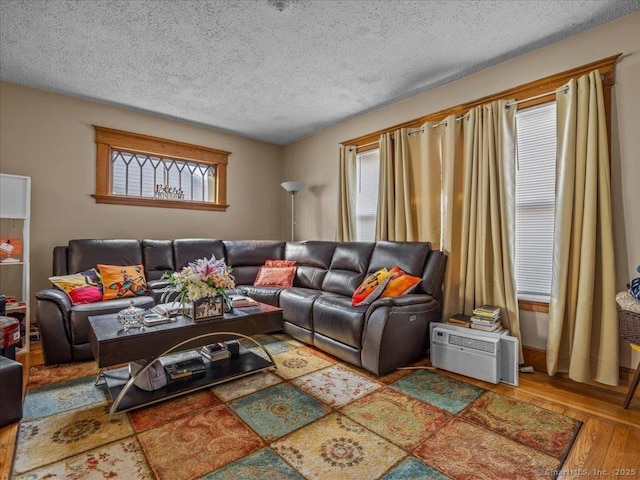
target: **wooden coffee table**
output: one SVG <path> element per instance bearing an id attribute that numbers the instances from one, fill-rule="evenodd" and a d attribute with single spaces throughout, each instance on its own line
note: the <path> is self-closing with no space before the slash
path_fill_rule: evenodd
<path id="1" fill-rule="evenodd" d="M 113 401 L 109 414 L 110 419 L 113 414 L 138 408 L 247 375 L 275 367 L 272 357 L 252 335 L 269 333 L 282 330 L 282 309 L 265 304 L 259 304 L 254 307 L 235 308 L 232 312 L 224 314 L 224 318 L 196 323 L 184 316 L 177 316 L 174 322 L 151 327 L 131 328 L 127 332 L 117 320 L 116 314 L 101 315 L 89 317 L 89 334 L 91 347 L 100 372 L 97 382 L 103 377 Z M 270 360 L 243 349 L 238 357 L 211 362 L 203 358 L 206 370 L 204 375 L 172 382 L 160 389 L 148 392 L 133 386 L 135 378 L 130 376 L 128 366 L 105 371 L 106 368 L 141 359 L 155 359 L 173 352 L 194 349 L 205 345 L 239 337 L 248 339 L 264 350 Z M 146 367 L 137 372 L 136 376 L 146 372 Z"/>

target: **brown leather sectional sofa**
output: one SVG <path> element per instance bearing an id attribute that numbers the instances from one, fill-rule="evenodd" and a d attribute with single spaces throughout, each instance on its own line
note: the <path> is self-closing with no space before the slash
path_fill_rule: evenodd
<path id="1" fill-rule="evenodd" d="M 224 258 L 231 267 L 239 290 L 262 302 L 281 307 L 283 311 L 282 324 L 277 327 L 297 339 L 378 375 L 382 375 L 422 357 L 428 346 L 428 326 L 431 321 L 439 321 L 441 314 L 442 287 L 447 257 L 424 242 L 380 242 L 374 243 L 311 241 L 301 242 L 259 241 L 225 241 L 213 239 L 182 239 L 170 240 L 88 239 L 70 241 L 68 245 L 54 248 L 53 275 L 65 275 L 93 268 L 98 264 L 127 265 L 143 263 L 150 295 L 133 298 L 135 305 L 144 308 L 153 307 L 166 283 L 161 278 L 163 273 L 179 270 L 196 258 Z M 66 294 L 58 289 L 46 289 L 37 293 L 37 317 L 41 332 L 45 363 L 49 365 L 93 358 L 88 341 L 88 316 L 107 313 L 114 313 L 129 305 L 131 299 L 113 300 L 73 306 Z M 423 281 L 408 295 L 376 300 L 371 305 L 354 307 L 350 302 L 353 292 L 367 275 L 383 267 L 391 268 L 396 265 L 411 275 L 421 277 Z M 292 288 L 253 286 L 259 267 L 268 259 L 296 260 L 297 271 Z"/>

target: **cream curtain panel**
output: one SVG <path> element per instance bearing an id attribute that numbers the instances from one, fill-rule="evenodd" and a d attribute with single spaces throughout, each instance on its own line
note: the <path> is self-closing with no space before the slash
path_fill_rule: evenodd
<path id="1" fill-rule="evenodd" d="M 394 132 L 381 135 L 379 142 L 379 152 L 380 168 L 378 206 L 376 220 L 376 241 L 382 240 L 399 241 L 413 241 L 417 240 L 415 224 L 415 213 L 412 208 L 411 163 L 408 142 L 407 129 L 403 128 Z"/>
<path id="2" fill-rule="evenodd" d="M 471 314 L 475 305 L 490 304 L 501 306 L 502 322 L 520 342 L 520 362 L 523 362 L 519 321 L 519 314 L 516 291 L 514 262 L 515 254 L 514 242 L 515 236 L 515 109 L 506 107 L 506 101 L 498 101 L 471 109 L 463 126 L 463 146 L 464 168 L 460 283 L 459 290 L 464 302 L 463 308 L 464 314 Z"/>
<path id="3" fill-rule="evenodd" d="M 442 216 L 441 249 L 447 256 L 447 268 L 445 274 L 443 315 L 444 319 L 464 311 L 464 293 L 460 287 L 460 280 L 462 249 L 462 232 L 464 172 L 463 139 L 462 128 L 465 120 L 459 121 L 454 114 L 445 119 L 442 126 L 431 129 L 440 133 L 439 142 L 441 146 L 442 164 Z"/>
<path id="4" fill-rule="evenodd" d="M 427 122 L 419 128 L 408 132 L 408 143 L 411 165 L 411 173 L 412 209 L 415 213 L 415 227 L 417 234 L 417 240 L 430 242 L 433 249 L 440 249 L 441 244 L 442 214 L 441 204 L 442 194 L 441 165 L 441 145 L 442 129 L 434 128 L 435 122 Z"/>
<path id="5" fill-rule="evenodd" d="M 338 241 L 356 241 L 356 197 L 357 181 L 356 150 L 356 146 L 342 146 L 341 144 L 339 154 L 339 192 L 337 228 L 337 232 L 336 237 Z"/>
<path id="6" fill-rule="evenodd" d="M 548 373 L 553 376 L 557 371 L 568 372 L 571 379 L 580 382 L 594 381 L 617 386 L 619 365 L 618 353 L 619 341 L 615 294 L 615 281 L 608 145 L 602 85 L 600 75 L 597 70 L 567 84 L 568 90 L 557 94 L 558 152 L 554 246 L 547 354 Z"/>

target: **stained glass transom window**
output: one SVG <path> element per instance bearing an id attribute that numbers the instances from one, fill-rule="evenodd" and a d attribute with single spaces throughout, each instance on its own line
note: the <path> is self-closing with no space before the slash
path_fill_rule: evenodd
<path id="1" fill-rule="evenodd" d="M 172 200 L 181 200 L 211 202 L 215 196 L 215 166 L 117 150 L 112 150 L 111 160 L 112 176 L 112 194 Z"/>

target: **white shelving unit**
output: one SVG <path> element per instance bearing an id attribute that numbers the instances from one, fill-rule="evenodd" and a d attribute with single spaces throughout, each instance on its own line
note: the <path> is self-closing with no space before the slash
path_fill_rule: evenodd
<path id="1" fill-rule="evenodd" d="M 30 270 L 29 266 L 30 250 L 30 211 L 31 181 L 30 177 L 5 174 L 0 174 L 0 243 L 10 239 L 19 239 L 22 243 L 19 252 L 6 255 L 0 255 L 0 293 L 17 297 L 15 302 L 24 302 L 24 306 L 7 305 L 7 315 L 14 313 L 24 313 L 25 334 L 23 338 L 23 346 L 20 351 L 29 352 L 30 322 Z"/>

